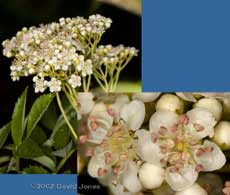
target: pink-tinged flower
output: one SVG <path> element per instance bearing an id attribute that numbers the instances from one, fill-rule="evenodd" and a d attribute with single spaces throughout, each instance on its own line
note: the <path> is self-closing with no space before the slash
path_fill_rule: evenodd
<path id="1" fill-rule="evenodd" d="M 150 130 L 148 131 L 144 130 L 140 130 L 135 133 L 138 138 L 135 144 L 136 151 L 142 160 L 165 169 L 165 179 L 172 189 L 176 191 L 181 191 L 186 189 L 193 185 L 196 181 L 200 171 L 211 171 L 219 169 L 225 164 L 226 160 L 225 156 L 217 145 L 210 141 L 201 139 L 211 135 L 212 137 L 216 121 L 212 114 L 206 110 L 201 108 L 195 108 L 180 116 L 170 111 L 158 111 L 154 113 L 150 120 L 149 126 Z"/>
<path id="2" fill-rule="evenodd" d="M 114 104 L 108 105 L 104 103 L 96 103 L 88 118 L 89 142 L 99 144 L 94 147 L 94 153 L 89 162 L 88 167 L 88 171 L 89 175 L 102 181 L 105 185 L 109 186 L 113 194 L 127 194 L 139 192 L 141 190 L 142 186 L 138 178 L 139 165 L 137 162 L 138 158 L 133 147 L 134 143 L 134 131 L 138 130 L 144 121 L 145 113 L 145 106 L 140 100 L 134 100 L 128 103 L 126 98 L 123 96 L 118 96 Z"/>

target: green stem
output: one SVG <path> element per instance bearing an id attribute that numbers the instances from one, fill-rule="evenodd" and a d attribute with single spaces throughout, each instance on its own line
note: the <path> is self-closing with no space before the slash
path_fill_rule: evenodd
<path id="1" fill-rule="evenodd" d="M 87 89 L 86 88 L 86 79 L 87 78 L 83 77 L 83 90 L 85 93 Z"/>
<path id="2" fill-rule="evenodd" d="M 64 87 L 63 90 L 68 100 L 76 112 L 78 111 L 77 108 L 77 104 L 74 99 L 65 89 Z"/>
<path id="3" fill-rule="evenodd" d="M 87 93 L 89 90 L 91 79 L 91 75 L 89 75 L 88 78 L 86 88 Z"/>
<path id="4" fill-rule="evenodd" d="M 56 170 L 56 173 L 58 173 L 65 164 L 66 162 L 72 155 L 76 150 L 77 149 L 72 149 L 64 159 L 62 159 L 58 166 Z"/>
<path id="5" fill-rule="evenodd" d="M 58 105 L 65 120 L 69 128 L 73 138 L 74 138 L 75 143 L 76 142 L 78 138 L 77 139 L 77 135 L 75 131 L 70 123 L 66 114 L 62 105 L 60 98 L 59 93 L 56 93 L 56 97 L 57 99 Z"/>

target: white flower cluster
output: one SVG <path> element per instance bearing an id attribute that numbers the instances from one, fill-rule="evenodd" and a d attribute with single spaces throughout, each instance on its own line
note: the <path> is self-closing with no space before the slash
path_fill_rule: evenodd
<path id="1" fill-rule="evenodd" d="M 137 56 L 138 50 L 137 50 L 133 47 L 125 47 L 122 45 L 121 45 L 114 47 L 111 45 L 101 45 L 95 50 L 94 60 L 99 61 L 99 64 L 110 65 L 111 67 L 111 64 L 116 64 L 120 62 L 122 62 L 124 63 L 126 59 L 131 58 L 129 57 Z"/>
<path id="2" fill-rule="evenodd" d="M 10 40 L 6 40 L 2 43 L 4 48 L 3 53 L 6 57 L 15 57 L 10 68 L 11 70 L 11 76 L 14 81 L 18 80 L 23 76 L 35 75 L 33 80 L 35 84 L 35 92 L 43 92 L 48 86 L 51 92 L 56 92 L 61 90 L 63 84 L 68 83 L 74 88 L 81 86 L 81 77 L 93 74 L 93 66 L 91 58 L 88 54 L 91 50 L 91 47 L 95 47 L 103 33 L 110 27 L 112 22 L 111 19 L 98 15 L 93 15 L 86 19 L 80 17 L 74 18 L 61 18 L 58 23 L 53 23 L 36 27 L 24 28 L 20 31 Z"/>
<path id="3" fill-rule="evenodd" d="M 113 195 L 133 195 L 137 193 L 158 188 L 164 183 L 168 184 L 175 195 L 189 194 L 204 195 L 208 194 L 205 190 L 196 183 L 200 171 L 213 171 L 222 168 L 226 162 L 226 158 L 219 146 L 214 142 L 207 139 L 210 137 L 215 137 L 215 124 L 222 124 L 216 127 L 229 130 L 228 123 L 227 126 L 220 121 L 223 119 L 223 107 L 218 98 L 199 96 L 199 100 L 192 94 L 185 94 L 181 93 L 175 94 L 145 93 L 133 94 L 85 94 L 83 93 L 79 95 L 79 103 L 80 107 L 85 108 L 78 113 L 81 117 L 79 118 L 80 128 L 78 130 L 80 135 L 79 142 L 86 152 L 85 155 L 89 157 L 88 170 L 89 175 L 98 179 L 103 185 L 108 186 Z M 188 109 L 184 105 L 188 99 L 193 100 L 188 103 L 194 106 Z"/>

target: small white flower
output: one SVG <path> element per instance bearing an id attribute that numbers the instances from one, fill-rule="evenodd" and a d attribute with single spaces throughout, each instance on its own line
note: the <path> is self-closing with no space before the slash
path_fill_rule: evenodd
<path id="1" fill-rule="evenodd" d="M 42 78 L 34 77 L 33 80 L 35 84 L 34 88 L 35 86 L 35 93 L 42 92 L 44 92 L 47 87 L 47 83 L 49 83 L 45 80 L 43 79 L 45 78 Z"/>
<path id="2" fill-rule="evenodd" d="M 85 77 L 88 75 L 91 75 L 93 72 L 92 67 L 93 69 L 92 62 L 92 61 L 88 59 L 88 60 L 85 61 L 81 71 L 82 71 L 82 76 Z"/>
<path id="3" fill-rule="evenodd" d="M 69 78 L 68 82 L 75 90 L 76 87 L 80 87 L 81 85 L 81 77 L 76 75 L 71 75 L 70 80 Z"/>
<path id="4" fill-rule="evenodd" d="M 55 78 L 53 78 L 47 83 L 49 84 L 47 84 L 50 90 L 50 92 L 57 92 L 61 91 L 61 85 L 62 85 L 61 81 Z"/>
<path id="5" fill-rule="evenodd" d="M 206 140 L 202 143 L 202 139 L 213 133 L 213 130 L 216 122 L 212 114 L 205 109 L 197 108 L 189 111 L 186 114 L 179 116 L 173 112 L 164 110 L 165 111 L 158 111 L 154 113 L 150 120 L 150 131 L 140 130 L 135 133 L 138 138 L 135 145 L 136 150 L 138 154 L 144 161 L 160 167 L 164 167 L 166 171 L 165 179 L 172 189 L 176 191 L 184 190 L 191 186 L 196 180 L 200 171 L 211 171 L 219 169 L 225 164 L 226 158 L 218 146 L 214 143 Z"/>

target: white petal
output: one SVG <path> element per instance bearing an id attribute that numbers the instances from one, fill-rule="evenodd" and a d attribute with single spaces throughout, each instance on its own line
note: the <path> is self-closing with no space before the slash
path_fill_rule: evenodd
<path id="1" fill-rule="evenodd" d="M 165 170 L 162 168 L 158 166 L 152 165 L 154 164 L 144 163 L 140 169 L 139 174 L 139 176 L 140 180 L 143 185 L 146 189 L 153 189 L 157 188 L 161 186 L 164 180 L 165 174 Z"/>
<path id="2" fill-rule="evenodd" d="M 170 172 L 168 168 L 166 171 L 166 177 L 165 179 L 172 189 L 176 191 L 180 191 L 184 190 L 192 185 L 197 180 L 198 174 L 195 170 L 195 168 L 191 165 L 186 165 L 183 169 L 178 172 Z"/>
<path id="3" fill-rule="evenodd" d="M 99 177 L 98 174 L 98 169 L 100 168 L 105 169 L 109 169 L 109 167 L 110 166 L 106 165 L 104 155 L 104 153 L 99 153 L 101 154 L 97 154 L 93 156 L 90 160 L 88 164 L 88 169 L 87 167 L 88 173 L 91 177 L 95 178 Z"/>
<path id="4" fill-rule="evenodd" d="M 142 124 L 144 120 L 145 114 L 145 108 L 144 103 L 138 100 L 133 100 L 133 101 L 129 103 L 124 105 L 121 109 L 120 116 L 126 123 L 128 129 L 129 127 L 129 129 L 134 131 L 138 129 L 139 129 Z"/>
<path id="5" fill-rule="evenodd" d="M 199 157 L 196 154 L 197 150 L 194 151 L 194 157 L 197 163 L 202 165 L 203 167 L 203 171 L 212 171 L 217 170 L 224 166 L 224 165 L 226 162 L 226 158 L 222 151 L 221 150 L 218 146 L 218 145 L 213 142 L 206 140 L 205 140 L 203 145 L 199 147 L 201 147 L 201 148 L 206 146 L 214 148 L 212 152 L 207 152 Z"/>
<path id="6" fill-rule="evenodd" d="M 118 121 L 119 119 L 121 107 L 130 102 L 129 97 L 126 95 L 121 95 L 117 97 L 114 104 L 110 105 L 109 108 L 111 109 L 116 113 L 115 120 Z"/>
<path id="7" fill-rule="evenodd" d="M 154 164 L 158 166 L 161 166 L 160 160 L 164 157 L 160 152 L 160 149 L 158 145 L 153 143 L 151 139 L 151 134 L 149 131 L 143 130 L 138 130 L 135 134 L 138 138 L 134 147 L 135 147 L 137 153 L 143 161 Z"/>
<path id="8" fill-rule="evenodd" d="M 89 113 L 92 109 L 94 105 L 93 97 L 94 97 L 92 93 L 86 92 L 82 93 L 78 93 L 77 95 L 78 101 L 80 103 L 80 107 L 77 109 L 79 109 L 79 113 L 84 114 L 85 114 Z"/>
<path id="9" fill-rule="evenodd" d="M 191 102 L 196 102 L 197 101 L 193 95 L 192 93 L 177 92 L 176 95 L 183 99 L 184 100 Z"/>
<path id="10" fill-rule="evenodd" d="M 208 195 L 208 194 L 201 186 L 196 183 L 195 182 L 192 186 L 182 191 L 175 193 L 175 195 Z"/>
<path id="11" fill-rule="evenodd" d="M 139 192 L 142 188 L 141 184 L 138 178 L 138 174 L 139 168 L 133 161 L 129 161 L 127 167 L 125 171 L 121 176 L 121 184 L 130 192 L 134 193 Z"/>
<path id="12" fill-rule="evenodd" d="M 99 143 L 104 139 L 107 134 L 107 131 L 111 129 L 113 122 L 113 117 L 108 114 L 105 104 L 101 103 L 99 103 L 95 105 L 92 111 L 88 120 L 88 126 L 90 133 L 90 137 Z M 98 126 L 99 127 L 95 130 L 92 129 L 91 125 L 91 121 L 90 117 L 93 116 L 95 119 L 96 117 L 96 122 Z"/>
<path id="13" fill-rule="evenodd" d="M 152 132 L 158 132 L 160 128 L 160 127 L 164 127 L 168 129 L 169 129 L 178 122 L 178 115 L 173 112 L 169 111 L 162 110 L 154 113 L 150 119 L 149 125 L 151 133 Z"/>
<path id="14" fill-rule="evenodd" d="M 134 94 L 132 98 L 135 100 L 136 98 L 136 100 L 140 100 L 144 102 L 149 102 L 153 101 L 157 99 L 161 93 L 159 92 L 146 92 L 142 93 L 138 93 Z"/>
<path id="15" fill-rule="evenodd" d="M 205 109 L 201 108 L 195 108 L 187 112 L 187 116 L 189 117 L 189 123 L 183 128 L 195 139 L 201 139 L 207 136 L 213 136 L 214 132 L 214 127 L 216 123 L 217 122 L 212 114 Z M 205 128 L 201 131 L 198 131 L 194 128 L 194 124 L 198 124 Z"/>

